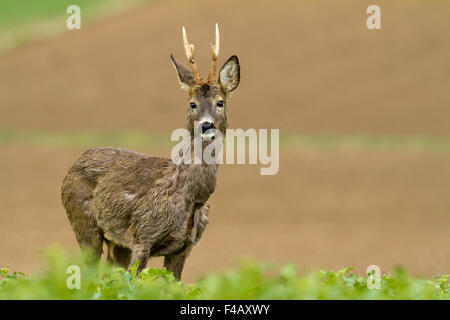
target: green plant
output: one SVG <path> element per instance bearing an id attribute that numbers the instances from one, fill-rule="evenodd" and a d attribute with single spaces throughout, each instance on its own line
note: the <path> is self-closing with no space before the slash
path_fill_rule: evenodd
<path id="1" fill-rule="evenodd" d="M 352 267 L 336 271 L 316 271 L 303 276 L 298 275 L 295 266 L 290 264 L 280 267 L 273 264 L 248 261 L 241 264 L 239 268 L 222 273 L 207 275 L 195 283 L 188 285 L 175 280 L 172 273 L 164 269 L 148 268 L 135 277 L 132 267 L 131 272 L 103 263 L 98 266 L 85 265 L 80 257 L 67 255 L 61 249 L 53 248 L 48 252 L 46 262 L 47 267 L 40 274 L 29 276 L 19 272 L 11 272 L 6 268 L 0 269 L 0 299 L 443 299 L 449 299 L 448 275 L 438 275 L 429 280 L 410 277 L 403 268 L 396 268 L 391 275 L 383 275 L 380 280 L 380 289 L 368 289 L 367 281 L 371 275 L 364 276 L 351 274 Z M 66 271 L 69 265 L 79 265 L 81 272 L 81 289 L 68 289 L 66 282 L 69 275 Z"/>

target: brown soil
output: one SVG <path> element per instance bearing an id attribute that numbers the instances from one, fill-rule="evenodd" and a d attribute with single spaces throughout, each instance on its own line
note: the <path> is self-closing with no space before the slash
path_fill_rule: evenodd
<path id="1" fill-rule="evenodd" d="M 377 1 L 382 10 L 382 30 L 370 31 L 365 28 L 366 8 L 373 1 L 285 1 L 229 1 L 194 1 L 158 2 L 50 39 L 19 48 L 0 57 L 0 127 L 53 130 L 120 130 L 125 129 L 165 132 L 184 125 L 186 96 L 179 88 L 169 57 L 170 52 L 184 60 L 180 29 L 185 24 L 190 39 L 196 46 L 200 68 L 205 72 L 209 66 L 209 42 L 213 39 L 214 23 L 219 21 L 221 29 L 221 61 L 238 53 L 242 67 L 242 82 L 231 103 L 231 126 L 235 128 L 279 128 L 283 131 L 312 132 L 430 134 L 450 136 L 450 32 L 449 1 Z M 190 281 L 203 274 L 233 266 L 242 255 L 261 259 L 297 263 L 303 271 L 318 267 L 326 269 L 354 266 L 362 273 L 369 264 L 378 264 L 386 273 L 396 264 L 402 264 L 414 273 L 427 276 L 450 272 L 450 171 L 448 154 L 380 152 L 318 152 L 284 149 L 281 154 L 280 173 L 274 176 L 260 176 L 256 166 L 224 166 L 221 170 L 218 188 L 212 197 L 211 225 L 187 262 L 184 279 Z M 37 266 L 36 252 L 52 242 L 71 248 L 78 248 L 60 202 L 60 185 L 67 170 L 83 150 L 71 150 L 2 146 L 0 152 L 0 264 L 30 272 Z"/>
<path id="2" fill-rule="evenodd" d="M 233 54 L 238 54 L 242 65 L 242 82 L 232 101 L 232 125 L 236 127 L 276 128 L 310 132 L 370 132 L 450 135 L 450 48 L 449 1 L 378 1 L 382 11 L 382 30 L 375 31 L 366 29 L 366 7 L 374 1 L 229 1 L 194 1 L 156 2 L 124 14 L 86 26 L 80 31 L 68 32 L 59 37 L 20 48 L 0 57 L 0 125 L 22 128 L 71 129 L 136 129 L 164 132 L 183 125 L 186 95 L 179 89 L 175 74 L 169 60 L 169 53 L 173 51 L 180 60 L 184 60 L 180 26 L 186 25 L 190 40 L 195 44 L 201 70 L 205 73 L 209 66 L 209 42 L 213 40 L 214 24 L 218 20 L 222 31 L 221 62 Z"/>
<path id="3" fill-rule="evenodd" d="M 450 235 L 448 228 L 450 221 L 450 184 L 449 155 L 384 152 L 363 153 L 353 152 L 314 152 L 298 150 L 282 150 L 279 174 L 274 176 L 260 176 L 257 166 L 241 166 L 226 165 L 221 168 L 218 188 L 211 198 L 212 210 L 210 217 L 211 223 L 199 244 L 193 251 L 186 265 L 184 279 L 190 281 L 206 273 L 221 270 L 235 265 L 240 257 L 252 257 L 264 260 L 297 263 L 303 272 L 314 268 L 335 269 L 345 266 L 355 266 L 357 272 L 364 272 L 367 265 L 378 264 L 387 273 L 396 264 L 405 265 L 412 273 L 427 276 L 436 273 L 447 273 L 450 269 Z M 0 163 L 2 170 L 0 189 L 1 216 L 0 233 L 0 265 L 9 265 L 15 270 L 34 271 L 39 250 L 52 243 L 61 244 L 68 248 L 77 248 L 76 240 L 60 203 L 60 187 L 64 174 L 81 152 L 53 149 L 14 147 L 2 147 Z M 149 264 L 160 267 L 159 259 Z"/>

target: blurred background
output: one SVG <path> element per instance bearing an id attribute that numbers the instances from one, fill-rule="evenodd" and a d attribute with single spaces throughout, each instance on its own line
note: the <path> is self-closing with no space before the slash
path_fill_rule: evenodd
<path id="1" fill-rule="evenodd" d="M 373 263 L 387 273 L 396 265 L 403 265 L 414 275 L 428 276 L 450 272 L 450 3 L 446 1 L 268 1 L 44 0 L 1 0 L 0 9 L 0 265 L 29 273 L 38 267 L 40 250 L 55 242 L 70 250 L 77 250 L 77 244 L 60 200 L 60 187 L 67 170 L 87 147 L 113 146 L 130 148 L 147 154 L 170 157 L 172 129 L 184 127 L 187 97 L 179 85 L 169 58 L 171 51 L 181 61 L 185 61 L 180 26 L 186 26 L 190 41 L 195 44 L 198 63 L 203 75 L 208 71 L 210 60 L 209 42 L 214 40 L 214 24 L 218 21 L 221 31 L 221 65 L 231 54 L 238 54 L 241 65 L 241 82 L 229 105 L 230 128 L 279 128 L 281 137 L 280 170 L 276 176 L 261 176 L 256 165 L 222 165 L 218 185 L 211 199 L 210 225 L 185 266 L 184 279 L 191 282 L 204 274 L 234 266 L 242 256 L 281 263 L 295 262 L 302 273 L 315 268 L 330 269 L 353 266 L 361 274 Z M 66 30 L 67 5 L 77 4 L 81 7 L 82 30 Z M 381 30 L 368 30 L 366 9 L 372 3 L 381 7 Z M 152 259 L 149 265 L 161 267 L 161 259 Z"/>

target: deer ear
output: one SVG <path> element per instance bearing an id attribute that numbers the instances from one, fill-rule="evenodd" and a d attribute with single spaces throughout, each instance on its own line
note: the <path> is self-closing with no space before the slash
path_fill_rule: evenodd
<path id="1" fill-rule="evenodd" d="M 240 68 L 238 58 L 237 56 L 233 55 L 227 61 L 222 67 L 219 74 L 219 83 L 226 92 L 231 92 L 236 89 L 239 84 L 240 80 Z"/>
<path id="2" fill-rule="evenodd" d="M 178 78 L 181 85 L 181 88 L 185 90 L 189 90 L 190 87 L 194 85 L 195 82 L 193 73 L 187 68 L 175 59 L 173 55 L 171 53 L 170 57 L 172 61 L 174 67 L 177 73 Z"/>

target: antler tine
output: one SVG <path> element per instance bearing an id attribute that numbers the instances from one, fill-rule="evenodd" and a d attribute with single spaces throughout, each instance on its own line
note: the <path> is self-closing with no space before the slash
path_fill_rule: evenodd
<path id="1" fill-rule="evenodd" d="M 213 83 L 216 81 L 216 74 L 217 60 L 219 53 L 220 43 L 219 28 L 217 23 L 216 22 L 215 35 L 215 44 L 210 43 L 211 48 L 212 52 L 212 61 L 210 71 L 208 78 L 208 82 Z"/>
<path id="2" fill-rule="evenodd" d="M 187 39 L 186 31 L 184 25 L 182 28 L 183 37 L 183 41 L 186 55 L 191 65 L 193 73 L 194 73 L 195 80 L 198 84 L 202 82 L 202 78 L 201 77 L 195 61 L 194 58 L 194 45 L 189 43 Z"/>

